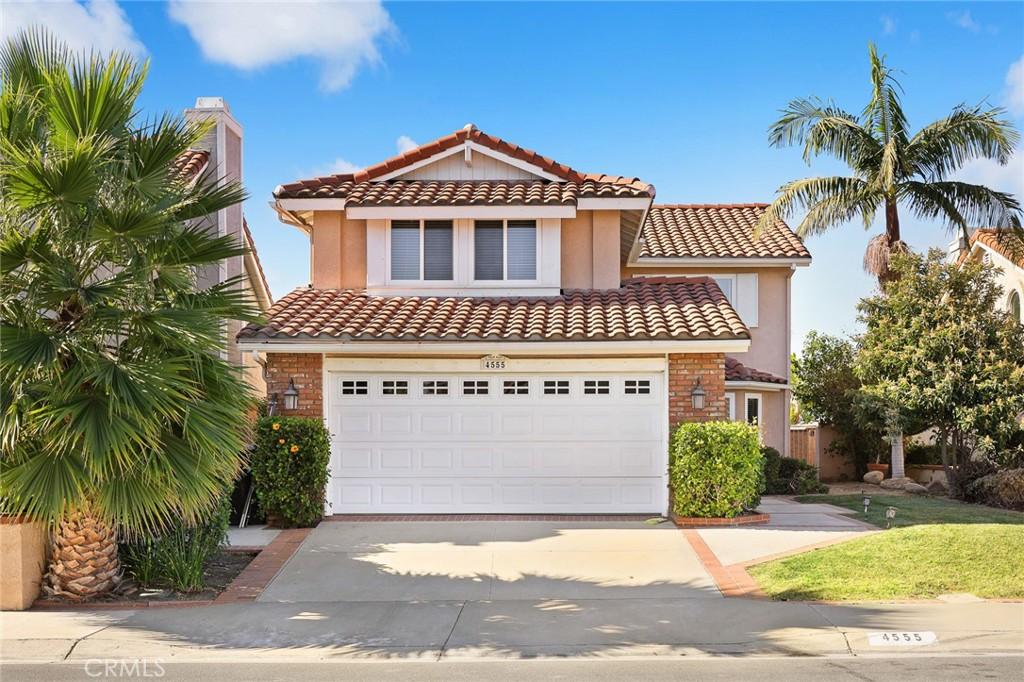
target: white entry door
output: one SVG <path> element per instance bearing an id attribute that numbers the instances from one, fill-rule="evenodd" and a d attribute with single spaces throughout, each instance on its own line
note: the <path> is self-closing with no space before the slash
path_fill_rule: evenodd
<path id="1" fill-rule="evenodd" d="M 328 425 L 333 438 L 327 513 L 663 513 L 667 505 L 667 473 L 666 406 L 662 374 L 654 373 L 579 372 L 522 374 L 428 373 L 372 373 L 329 372 Z"/>

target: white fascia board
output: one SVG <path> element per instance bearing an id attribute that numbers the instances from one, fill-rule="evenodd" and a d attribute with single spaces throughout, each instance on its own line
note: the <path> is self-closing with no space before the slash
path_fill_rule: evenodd
<path id="1" fill-rule="evenodd" d="M 703 266 L 769 267 L 808 267 L 811 263 L 811 258 L 751 258 L 737 257 L 715 258 L 666 258 L 641 257 L 627 262 L 627 267 L 680 267 Z"/>
<path id="2" fill-rule="evenodd" d="M 268 340 L 240 339 L 236 344 L 244 351 L 256 351 L 268 353 L 316 353 L 373 355 L 406 354 L 484 355 L 494 353 L 517 356 L 556 355 L 581 356 L 608 355 L 642 355 L 654 353 L 742 353 L 750 349 L 749 339 L 658 341 L 614 341 L 512 342 L 470 341 L 458 342 L 432 341 L 386 341 L 300 340 L 294 339 L 278 341 Z"/>
<path id="3" fill-rule="evenodd" d="M 631 197 L 604 198 L 599 197 L 595 198 L 580 198 L 577 203 L 578 210 L 644 210 L 653 202 L 653 198 Z"/>
<path id="4" fill-rule="evenodd" d="M 480 205 L 478 206 L 381 206 L 351 207 L 346 210 L 346 216 L 355 219 L 457 219 L 463 218 L 472 219 L 510 219 L 575 218 L 577 207 L 569 205 Z"/>
<path id="5" fill-rule="evenodd" d="M 523 373 L 548 372 L 558 373 L 588 371 L 597 372 L 663 372 L 667 366 L 664 354 L 640 357 L 546 358 L 524 358 L 512 359 L 506 370 L 487 370 L 486 373 L 511 375 Z M 457 358 L 405 358 L 325 357 L 324 370 L 338 372 L 380 373 L 385 372 L 420 373 L 458 372 L 467 373 L 481 373 L 481 357 Z"/>
<path id="6" fill-rule="evenodd" d="M 430 156 L 385 174 L 372 179 L 373 182 L 386 181 L 401 177 L 415 170 L 450 156 L 464 152 L 465 145 L 456 145 L 456 146 L 436 153 Z"/>
<path id="7" fill-rule="evenodd" d="M 465 146 L 474 152 L 482 154 L 498 160 L 506 164 L 520 169 L 537 176 L 543 179 L 555 182 L 565 182 L 565 180 L 535 165 L 486 147 L 467 139 Z"/>
<path id="8" fill-rule="evenodd" d="M 787 384 L 780 384 L 767 382 L 747 381 L 726 381 L 725 384 L 726 389 L 749 389 L 761 391 L 778 391 L 789 390 L 790 386 Z"/>
<path id="9" fill-rule="evenodd" d="M 292 199 L 278 199 L 276 204 L 283 209 L 289 211 L 313 211 L 344 210 L 346 202 L 343 198 L 294 198 Z"/>

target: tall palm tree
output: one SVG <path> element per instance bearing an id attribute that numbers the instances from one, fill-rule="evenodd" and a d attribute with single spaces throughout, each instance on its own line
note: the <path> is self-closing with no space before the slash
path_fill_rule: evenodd
<path id="1" fill-rule="evenodd" d="M 947 229 L 967 238 L 970 226 L 984 225 L 1011 229 L 1016 242 L 1021 242 L 1021 208 L 1015 196 L 985 187 L 948 179 L 968 161 L 982 157 L 1006 165 L 1020 137 L 1001 109 L 960 105 L 948 115 L 911 134 L 900 98 L 901 88 L 873 44 L 869 44 L 872 96 L 859 116 L 816 98 L 793 99 L 769 130 L 770 143 L 775 147 L 801 145 L 806 163 L 820 154 L 831 155 L 849 166 L 851 175 L 806 178 L 784 184 L 756 227 L 758 233 L 780 219 L 786 219 L 799 209 L 807 211 L 796 232 L 801 236 L 823 233 L 859 218 L 867 230 L 880 210 L 884 210 L 885 232 L 871 239 L 864 257 L 864 268 L 883 284 L 890 277 L 889 254 L 907 249 L 900 232 L 900 209 L 906 209 L 922 220 L 942 220 Z M 893 477 L 903 477 L 902 434 L 897 428 L 893 435 Z"/>
<path id="2" fill-rule="evenodd" d="M 251 398 L 240 372 L 220 357 L 225 319 L 253 319 L 254 308 L 235 279 L 200 291 L 196 271 L 243 252 L 243 247 L 209 229 L 207 216 L 244 199 L 240 186 L 218 184 L 209 176 L 188 180 L 176 169 L 175 160 L 209 130 L 171 116 L 142 121 L 135 108 L 147 69 L 127 55 L 75 56 L 43 32 L 18 34 L 0 48 L 0 240 L 0 411 L 0 512 L 46 522 L 54 531 L 54 549 L 47 578 L 51 591 L 84 599 L 109 589 L 119 577 L 116 537 L 149 532 L 173 518 L 197 519 L 212 507 L 237 471 Z"/>

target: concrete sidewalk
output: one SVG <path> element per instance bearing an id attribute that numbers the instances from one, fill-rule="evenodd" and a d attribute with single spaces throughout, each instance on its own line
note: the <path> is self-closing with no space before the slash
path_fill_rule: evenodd
<path id="1" fill-rule="evenodd" d="M 181 609 L 172 608 L 131 611 L 60 612 L 47 611 L 0 614 L 0 660 L 46 662 L 129 657 L 181 661 L 388 659 L 492 659 L 579 656 L 591 657 L 748 655 L 837 656 L 906 653 L 933 654 L 1024 653 L 1024 604 L 995 602 L 832 605 L 740 599 L 660 599 L 457 601 L 406 602 L 252 603 Z M 934 632 L 938 641 L 924 646 L 875 646 L 869 640 L 871 633 Z"/>

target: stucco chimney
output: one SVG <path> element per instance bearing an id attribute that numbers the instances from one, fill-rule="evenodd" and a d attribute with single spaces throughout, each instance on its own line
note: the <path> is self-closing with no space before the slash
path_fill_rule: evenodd
<path id="1" fill-rule="evenodd" d="M 966 253 L 969 249 L 969 243 L 966 237 L 961 235 L 949 243 L 947 251 L 947 259 L 951 262 L 957 261 L 960 257 L 962 253 Z"/>
<path id="2" fill-rule="evenodd" d="M 243 182 L 243 128 L 232 115 L 227 102 L 221 97 L 196 97 L 195 106 L 185 110 L 184 115 L 190 121 L 212 120 L 214 125 L 208 134 L 194 146 L 211 154 L 207 173 L 221 184 L 228 182 Z M 222 235 L 230 235 L 243 242 L 242 220 L 243 216 L 241 203 L 218 212 L 215 220 L 210 220 L 210 227 Z M 211 284 L 210 277 L 220 281 L 243 274 L 244 262 L 242 257 L 235 257 L 221 264 L 218 272 L 203 273 L 204 284 Z"/>

